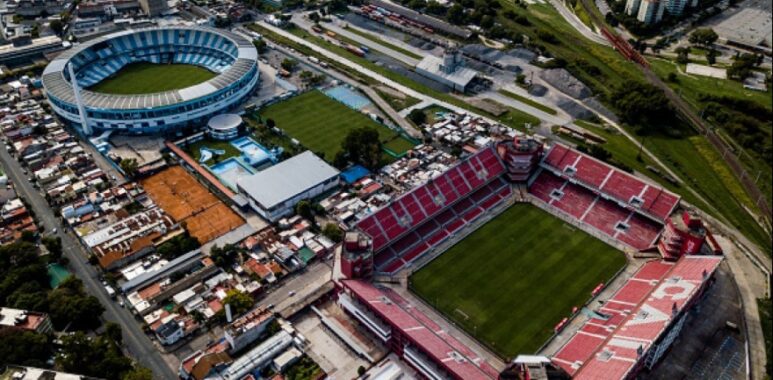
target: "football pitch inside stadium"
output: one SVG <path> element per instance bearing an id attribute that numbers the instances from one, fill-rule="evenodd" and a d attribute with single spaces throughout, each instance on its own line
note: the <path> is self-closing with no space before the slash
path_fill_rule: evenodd
<path id="1" fill-rule="evenodd" d="M 606 283 L 627 263 L 623 253 L 597 239 L 532 205 L 516 204 L 478 229 L 410 277 L 412 290 L 450 319 L 504 358 L 513 358 L 517 354 L 533 354 L 552 336 L 554 327 L 565 317 L 570 316 L 573 306 L 581 307 L 591 296 L 592 290 L 600 283 Z"/>
<path id="2" fill-rule="evenodd" d="M 341 148 L 341 144 L 350 131 L 364 127 L 371 127 L 377 130 L 383 143 L 398 138 L 397 133 L 375 122 L 365 115 L 352 109 L 316 90 L 307 92 L 284 101 L 269 106 L 259 112 L 264 120 L 271 119 L 275 121 L 277 127 L 283 130 L 290 136 L 298 140 L 306 147 L 317 153 L 324 153 L 325 160 L 332 161 L 336 154 Z"/>
<path id="3" fill-rule="evenodd" d="M 88 90 L 99 93 L 125 95 L 133 95 L 154 93 L 186 88 L 208 80 L 218 75 L 202 67 L 188 64 L 157 64 L 146 62 L 138 62 L 126 65 L 115 74 L 91 86 Z"/>

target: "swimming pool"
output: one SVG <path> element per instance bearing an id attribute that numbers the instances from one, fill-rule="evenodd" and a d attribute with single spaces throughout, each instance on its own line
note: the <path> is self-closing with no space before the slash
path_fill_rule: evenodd
<path id="1" fill-rule="evenodd" d="M 277 162 L 277 157 L 280 152 L 273 152 L 259 144 L 249 137 L 242 137 L 230 142 L 230 143 L 241 152 L 244 159 L 249 165 L 258 166 L 269 160 L 273 162 Z"/>
<path id="2" fill-rule="evenodd" d="M 250 165 L 243 163 L 238 157 L 231 157 L 215 165 L 209 166 L 209 169 L 219 178 L 221 182 L 234 191 L 238 191 L 236 185 L 238 178 L 256 173 L 255 171 Z"/>
<path id="3" fill-rule="evenodd" d="M 340 85 L 329 89 L 323 92 L 328 96 L 356 110 L 359 110 L 366 106 L 370 105 L 371 103 L 369 99 L 361 95 L 356 91 L 344 85 Z"/>

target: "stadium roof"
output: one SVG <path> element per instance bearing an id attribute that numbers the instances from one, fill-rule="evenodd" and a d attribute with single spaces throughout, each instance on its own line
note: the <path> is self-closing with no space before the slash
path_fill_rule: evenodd
<path id="1" fill-rule="evenodd" d="M 251 198 L 257 202 L 265 209 L 270 209 L 321 183 L 339 175 L 339 171 L 328 164 L 309 150 L 255 174 L 237 179 L 238 186 Z"/>
<path id="2" fill-rule="evenodd" d="M 406 300 L 388 289 L 380 289 L 369 283 L 358 280 L 344 280 L 342 284 L 349 289 L 361 300 L 368 303 L 369 307 L 394 326 L 402 330 L 402 334 L 409 337 L 439 364 L 460 379 L 495 379 L 498 374 L 486 361 L 478 357 L 473 357 L 474 353 L 463 344 L 445 332 L 428 317 L 415 308 L 411 307 Z M 415 316 L 416 312 L 421 316 Z"/>
<path id="3" fill-rule="evenodd" d="M 589 319 L 573 337 L 552 357 L 553 361 L 576 379 L 626 379 L 637 366 L 640 359 L 647 357 L 647 353 L 700 292 L 705 280 L 710 278 L 722 260 L 721 256 L 685 256 L 677 262 L 649 261 L 630 279 L 597 311 L 601 314 Z"/>
<path id="4" fill-rule="evenodd" d="M 251 41 L 240 35 L 225 30 L 202 27 L 172 26 L 174 27 L 157 27 L 123 31 L 103 36 L 77 46 L 61 54 L 48 65 L 43 72 L 42 79 L 46 91 L 58 99 L 72 104 L 76 103 L 72 84 L 65 76 L 68 62 L 79 53 L 97 44 L 122 36 L 156 30 L 199 30 L 224 36 L 238 47 L 238 55 L 233 64 L 224 71 L 208 81 L 189 87 L 177 90 L 147 94 L 135 94 L 125 95 L 100 93 L 81 89 L 81 95 L 84 106 L 88 108 L 113 109 L 146 109 L 171 105 L 205 96 L 224 88 L 243 77 L 256 63 L 258 56 L 257 51 Z"/>

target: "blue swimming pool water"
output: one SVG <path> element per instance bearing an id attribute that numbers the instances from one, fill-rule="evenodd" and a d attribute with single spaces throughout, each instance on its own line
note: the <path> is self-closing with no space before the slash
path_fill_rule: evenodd
<path id="1" fill-rule="evenodd" d="M 243 163 L 238 157 L 231 157 L 215 165 L 209 166 L 209 169 L 229 188 L 236 191 L 236 184 L 238 177 L 247 176 L 255 173 L 255 170 L 250 165 Z"/>
<path id="2" fill-rule="evenodd" d="M 249 137 L 242 137 L 229 142 L 242 153 L 242 156 L 247 163 L 254 166 L 260 165 L 268 161 L 276 162 L 278 153 L 275 153 L 259 144 Z"/>
<path id="3" fill-rule="evenodd" d="M 328 89 L 324 93 L 328 96 L 354 109 L 359 110 L 364 107 L 371 104 L 368 98 L 361 95 L 357 92 L 343 85 L 342 85 Z"/>

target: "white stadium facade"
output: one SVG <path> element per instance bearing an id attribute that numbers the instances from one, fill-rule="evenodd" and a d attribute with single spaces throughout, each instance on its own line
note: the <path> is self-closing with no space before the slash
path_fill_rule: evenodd
<path id="1" fill-rule="evenodd" d="M 58 115 L 72 123 L 82 126 L 84 133 L 91 134 L 93 130 L 102 131 L 110 130 L 130 134 L 142 134 L 164 132 L 194 125 L 203 126 L 211 116 L 228 111 L 242 103 L 252 92 L 259 78 L 257 50 L 249 39 L 228 31 L 204 27 L 158 27 L 120 32 L 104 36 L 80 45 L 61 54 L 45 68 L 42 79 L 50 104 Z M 133 95 L 106 94 L 90 91 L 86 89 L 118 72 L 125 66 L 135 62 L 192 64 L 203 67 L 218 75 L 206 81 L 186 88 L 163 92 Z"/>

